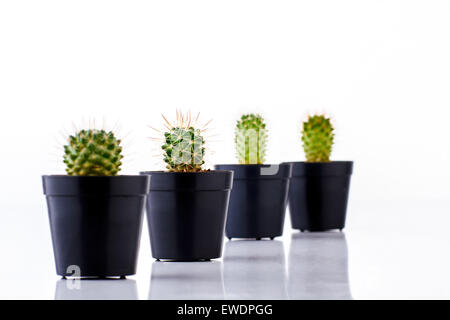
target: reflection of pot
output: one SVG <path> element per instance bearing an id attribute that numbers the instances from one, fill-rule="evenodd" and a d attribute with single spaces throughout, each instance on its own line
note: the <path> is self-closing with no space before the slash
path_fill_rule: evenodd
<path id="1" fill-rule="evenodd" d="M 116 279 L 100 280 L 60 280 L 56 282 L 55 300 L 137 300 L 138 296 L 136 284 L 135 280 L 120 280 Z"/>
<path id="2" fill-rule="evenodd" d="M 222 262 L 158 262 L 153 262 L 152 266 L 149 295 L 149 300 L 206 300 L 210 299 L 215 300 L 224 299 L 222 272 Z"/>
<path id="3" fill-rule="evenodd" d="M 347 243 L 344 233 L 336 232 L 329 232 L 325 233 L 303 233 L 293 234 L 289 253 L 288 276 L 288 291 L 290 299 L 352 299 L 349 282 L 348 269 L 348 260 Z"/>
<path id="4" fill-rule="evenodd" d="M 228 241 L 225 246 L 224 263 L 224 282 L 226 295 L 227 299 L 287 299 L 285 283 L 286 279 L 285 264 L 285 256 L 282 242 L 278 241 Z"/>

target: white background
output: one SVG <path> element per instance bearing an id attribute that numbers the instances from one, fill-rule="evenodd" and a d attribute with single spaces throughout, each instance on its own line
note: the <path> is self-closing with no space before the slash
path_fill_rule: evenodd
<path id="1" fill-rule="evenodd" d="M 450 1 L 387 0 L 383 1 L 340 0 L 290 1 L 285 0 L 169 1 L 70 1 L 0 0 L 0 7 L 0 176 L 0 272 L 2 276 L 0 298 L 53 298 L 56 280 L 46 209 L 40 175 L 64 173 L 61 158 L 62 134 L 70 133 L 72 120 L 78 127 L 89 118 L 113 124 L 119 121 L 129 161 L 125 158 L 124 175 L 159 168 L 153 156 L 158 146 L 147 137 L 156 135 L 146 126 L 162 127 L 161 112 L 173 119 L 176 109 L 199 111 L 204 122 L 212 118 L 211 132 L 218 135 L 210 145 L 209 165 L 234 162 L 233 129 L 236 119 L 244 112 L 259 112 L 265 117 L 270 131 L 268 163 L 303 159 L 300 137 L 300 124 L 308 112 L 325 112 L 333 118 L 336 128 L 336 142 L 332 156 L 336 160 L 355 160 L 348 216 L 347 233 L 350 281 L 353 298 L 450 298 L 450 277 L 446 274 L 450 264 L 448 246 L 450 155 L 448 139 L 450 95 Z M 147 233 L 144 229 L 137 279 L 140 299 L 147 297 L 151 259 Z M 288 220 L 283 242 L 288 248 L 291 232 Z"/>

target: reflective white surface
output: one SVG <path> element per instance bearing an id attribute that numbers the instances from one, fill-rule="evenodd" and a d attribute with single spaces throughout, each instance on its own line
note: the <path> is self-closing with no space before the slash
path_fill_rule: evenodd
<path id="1" fill-rule="evenodd" d="M 344 232 L 327 232 L 325 233 L 294 233 L 292 236 L 287 269 L 283 243 L 277 240 L 273 241 L 265 240 L 260 241 L 244 240 L 226 241 L 222 269 L 222 263 L 200 262 L 191 263 L 187 262 L 153 262 L 149 299 L 300 299 L 352 299 L 349 282 L 347 244 Z"/>
<path id="2" fill-rule="evenodd" d="M 154 300 L 171 299 L 214 300 L 225 298 L 223 283 L 222 262 L 213 261 L 211 262 L 161 262 L 157 261 L 152 264 L 150 287 L 148 298 Z"/>
<path id="3" fill-rule="evenodd" d="M 232 240 L 225 243 L 224 262 L 224 280 L 226 299 L 287 299 L 286 284 L 286 270 L 284 248 L 282 242 L 276 241 L 260 240 L 262 241 Z"/>
<path id="4" fill-rule="evenodd" d="M 58 280 L 56 283 L 55 296 L 55 300 L 134 300 L 138 299 L 136 280 L 109 279 L 105 280 L 85 280 L 69 279 L 67 280 Z"/>
<path id="5" fill-rule="evenodd" d="M 288 290 L 289 298 L 294 299 L 352 299 L 349 281 L 348 268 L 348 252 L 345 234 L 340 232 L 327 232 L 325 233 L 296 233 L 292 235 L 291 247 L 289 251 L 288 274 Z"/>
<path id="6" fill-rule="evenodd" d="M 226 242 L 223 261 L 203 262 L 161 262 L 155 260 L 152 264 L 148 299 L 155 300 L 162 299 L 191 300 L 204 299 L 257 299 L 351 299 L 348 271 L 347 243 L 344 233 L 336 232 L 324 233 L 294 233 L 292 236 L 287 265 L 283 243 L 277 240 L 272 241 L 236 240 Z M 138 299 L 136 283 L 134 280 L 69 280 L 57 280 L 55 299 Z"/>
<path id="7" fill-rule="evenodd" d="M 143 229 L 137 274 L 127 278 L 135 282 L 124 282 L 120 280 L 94 280 L 82 281 L 81 289 L 68 289 L 56 274 L 48 224 L 43 205 L 40 223 L 32 223 L 18 215 L 14 226 L 0 225 L 0 244 L 3 248 L 0 269 L 4 276 L 0 288 L 0 299 L 114 299 L 274 299 L 450 299 L 450 254 L 448 249 L 450 244 L 448 201 L 415 201 L 371 202 L 351 201 L 348 213 L 348 223 L 343 233 L 336 232 L 320 233 L 301 233 L 292 229 L 287 218 L 283 236 L 273 241 L 242 241 L 238 240 L 224 241 L 223 258 L 210 262 L 179 263 L 157 262 L 152 259 L 147 228 Z M 32 242 L 24 234 L 33 237 Z"/>

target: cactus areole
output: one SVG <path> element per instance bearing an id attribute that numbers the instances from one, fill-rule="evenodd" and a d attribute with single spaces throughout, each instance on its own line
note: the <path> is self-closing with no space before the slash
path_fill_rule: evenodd
<path id="1" fill-rule="evenodd" d="M 307 121 L 303 123 L 302 138 L 305 155 L 307 162 L 330 162 L 330 154 L 331 154 L 334 137 L 333 129 L 330 119 L 322 115 L 316 115 L 312 116 L 309 116 Z"/>
<path id="2" fill-rule="evenodd" d="M 239 164 L 263 164 L 265 160 L 267 141 L 267 132 L 266 125 L 263 118 L 259 115 L 251 114 L 242 115 L 241 120 L 237 121 L 235 132 L 235 138 L 236 152 Z"/>

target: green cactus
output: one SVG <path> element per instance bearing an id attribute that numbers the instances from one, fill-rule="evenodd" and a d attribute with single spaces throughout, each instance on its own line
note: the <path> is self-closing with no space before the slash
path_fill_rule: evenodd
<path id="1" fill-rule="evenodd" d="M 329 162 L 334 138 L 333 127 L 329 118 L 328 118 L 323 115 L 316 115 L 312 116 L 309 116 L 307 121 L 303 123 L 303 129 L 302 136 L 303 146 L 307 162 Z"/>
<path id="2" fill-rule="evenodd" d="M 114 176 L 120 171 L 121 161 L 123 157 L 122 152 L 121 141 L 117 139 L 112 132 L 107 132 L 103 130 L 90 129 L 80 131 L 74 135 L 69 137 L 68 144 L 64 146 L 64 162 L 66 165 L 66 171 L 68 175 L 75 176 Z"/>
<path id="3" fill-rule="evenodd" d="M 205 149 L 204 147 L 205 141 L 201 134 L 201 130 L 195 128 L 191 126 L 185 127 L 182 126 L 172 127 L 169 132 L 164 132 L 165 142 L 162 147 L 164 151 L 164 160 L 166 164 L 166 168 L 171 172 L 197 172 L 202 171 L 202 165 L 206 162 L 204 161 Z"/>
<path id="4" fill-rule="evenodd" d="M 267 132 L 266 125 L 263 118 L 259 115 L 251 114 L 247 114 L 242 116 L 240 120 L 237 122 L 235 134 L 235 141 L 237 156 L 239 164 L 264 164 L 265 159 L 267 140 Z"/>

